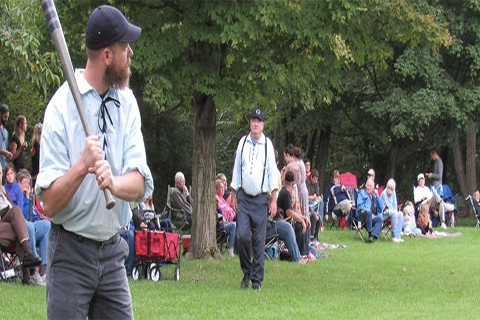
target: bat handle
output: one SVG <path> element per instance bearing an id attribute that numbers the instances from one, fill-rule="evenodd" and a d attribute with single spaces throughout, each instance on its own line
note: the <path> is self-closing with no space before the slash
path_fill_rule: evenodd
<path id="1" fill-rule="evenodd" d="M 116 202 L 112 195 L 110 190 L 107 188 L 103 190 L 106 202 L 106 207 L 107 209 L 111 209 L 115 206 Z"/>

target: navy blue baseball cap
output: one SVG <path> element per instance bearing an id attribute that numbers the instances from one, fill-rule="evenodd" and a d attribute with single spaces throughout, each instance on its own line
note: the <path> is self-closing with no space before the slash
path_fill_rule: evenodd
<path id="1" fill-rule="evenodd" d="M 107 5 L 103 5 L 98 7 L 91 13 L 87 22 L 86 35 L 86 45 L 88 49 L 94 50 L 98 50 L 111 45 L 117 42 L 130 43 L 138 39 L 141 33 L 141 28 L 130 23 L 127 20 L 120 10 L 112 6 Z"/>
<path id="2" fill-rule="evenodd" d="M 263 122 L 265 121 L 265 116 L 262 110 L 260 109 L 253 109 L 251 113 L 251 119 L 256 118 Z"/>

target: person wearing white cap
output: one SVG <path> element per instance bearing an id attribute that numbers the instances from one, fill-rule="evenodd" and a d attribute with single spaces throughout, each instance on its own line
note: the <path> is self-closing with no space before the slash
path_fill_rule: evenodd
<path id="1" fill-rule="evenodd" d="M 447 227 L 445 223 L 445 210 L 450 211 L 454 210 L 453 205 L 444 203 L 444 202 L 441 198 L 436 192 L 434 194 L 430 189 L 430 188 L 425 185 L 425 177 L 423 173 L 419 173 L 417 177 L 418 186 L 414 189 L 414 201 L 416 205 L 422 204 L 427 202 L 431 208 L 437 210 L 438 208 L 438 214 L 440 218 L 441 222 L 441 228 L 446 229 Z"/>

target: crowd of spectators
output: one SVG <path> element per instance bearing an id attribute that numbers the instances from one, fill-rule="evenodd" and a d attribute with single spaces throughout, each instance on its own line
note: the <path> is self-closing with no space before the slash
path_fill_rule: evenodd
<path id="1" fill-rule="evenodd" d="M 0 232 L 0 238 L 5 240 L 0 244 L 5 248 L 8 243 L 17 243 L 17 252 L 23 259 L 23 273 L 22 282 L 28 285 L 45 286 L 46 280 L 46 273 L 48 238 L 51 226 L 50 222 L 43 214 L 42 205 L 34 193 L 33 188 L 35 182 L 32 178 L 38 174 L 41 133 L 42 125 L 39 123 L 35 125 L 32 137 L 32 146 L 30 150 L 31 162 L 31 171 L 26 170 L 28 144 L 26 135 L 27 129 L 27 118 L 20 114 L 15 119 L 13 132 L 10 136 L 8 129 L 8 124 L 10 113 L 8 105 L 2 104 L 0 108 L 0 161 L 3 174 L 2 197 L 1 203 L 4 210 L 0 221 L 5 228 L 15 232 L 11 232 L 7 230 Z M 28 250 L 25 248 L 28 243 Z"/>

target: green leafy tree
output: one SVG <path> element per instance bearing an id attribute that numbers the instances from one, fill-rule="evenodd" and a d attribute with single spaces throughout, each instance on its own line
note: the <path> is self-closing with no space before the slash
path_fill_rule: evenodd
<path id="1" fill-rule="evenodd" d="M 260 105 L 269 112 L 287 97 L 286 92 L 294 93 L 299 104 L 305 109 L 314 109 L 316 101 L 324 101 L 330 104 L 336 93 L 341 90 L 341 71 L 353 63 L 363 67 L 367 61 L 374 63 L 377 68 L 383 68 L 394 55 L 394 47 L 388 40 L 414 45 L 425 41 L 434 47 L 446 41 L 448 34 L 431 16 L 421 14 L 405 1 L 257 1 L 253 2 L 221 1 L 198 2 L 146 1 L 143 6 L 131 7 L 131 13 L 144 24 L 144 34 L 139 43 L 141 49 L 137 50 L 137 59 L 142 62 L 137 66 L 142 74 L 150 73 L 145 82 L 154 84 L 144 91 L 145 99 L 156 96 L 161 100 L 156 102 L 165 108 L 181 104 L 192 110 L 194 116 L 193 153 L 193 181 L 195 204 L 195 215 L 192 233 L 193 255 L 198 258 L 215 250 L 215 221 L 214 186 L 217 111 L 232 106 L 238 107 L 239 118 L 254 106 Z"/>

